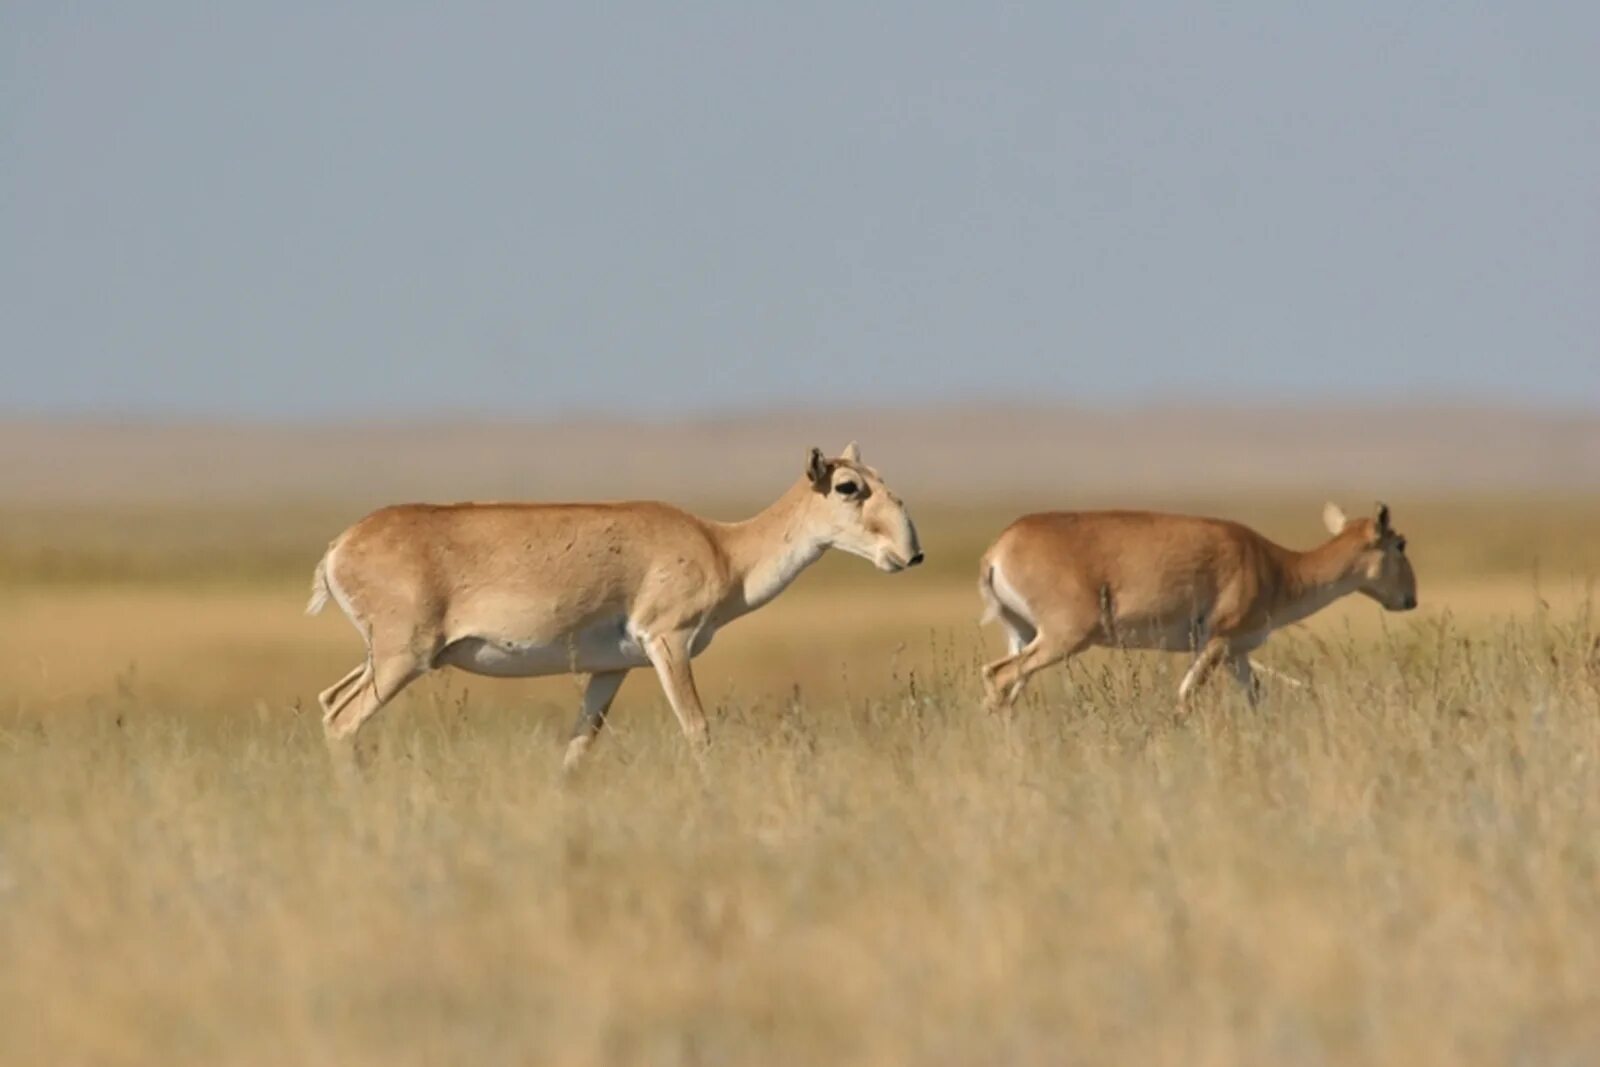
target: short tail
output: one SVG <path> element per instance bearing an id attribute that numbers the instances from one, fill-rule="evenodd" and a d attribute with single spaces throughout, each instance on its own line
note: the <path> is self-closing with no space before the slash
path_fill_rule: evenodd
<path id="1" fill-rule="evenodd" d="M 306 615 L 316 615 L 325 607 L 330 595 L 326 572 L 328 555 L 326 552 L 316 565 L 312 578 L 311 595 L 305 609 Z"/>
<path id="2" fill-rule="evenodd" d="M 1002 605 L 994 590 L 994 566 L 987 555 L 982 559 L 978 585 L 979 593 L 984 605 L 984 611 L 979 621 L 979 625 L 987 625 L 999 618 Z"/>

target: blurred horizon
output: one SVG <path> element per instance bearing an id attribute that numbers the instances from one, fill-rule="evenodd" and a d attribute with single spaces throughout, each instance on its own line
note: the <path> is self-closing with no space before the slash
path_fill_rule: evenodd
<path id="1" fill-rule="evenodd" d="M 330 499 L 373 505 L 404 499 L 614 499 L 627 496 L 723 502 L 760 500 L 798 476 L 805 448 L 815 445 L 834 453 L 853 438 L 898 491 L 923 499 L 984 505 L 1025 499 L 1112 503 L 1247 493 L 1299 496 L 1339 492 L 1410 498 L 1555 493 L 1593 498 L 1600 461 L 1600 411 L 1558 413 L 1510 408 L 1365 406 L 1076 408 L 1046 404 L 912 408 L 807 408 L 716 416 L 637 418 L 623 414 L 537 419 L 432 416 L 302 421 L 243 421 L 230 419 L 0 418 L 0 453 L 28 459 L 0 467 L 0 503 L 110 503 Z"/>
<path id="2" fill-rule="evenodd" d="M 729 411 L 991 405 L 1013 399 L 1096 408 L 1379 402 L 1568 409 L 1600 405 L 1600 107 L 1600 8 L 1504 11 L 1412 6 L 1072 9 L 1034 1 L 989 10 L 948 3 L 758 9 L 742 6 L 397 10 L 373 3 L 205 9 L 160 2 L 117 10 L 10 4 L 0 20 L 0 343 L 9 370 L 3 412 L 279 421 L 422 416 L 695 418 Z"/>
<path id="3" fill-rule="evenodd" d="M 1139 395 L 1104 399 L 1061 397 L 949 396 L 848 404 L 823 404 L 779 401 L 655 411 L 623 406 L 569 406 L 560 410 L 424 406 L 383 410 L 293 412 L 237 412 L 167 407 L 120 409 L 113 407 L 31 407 L 0 402 L 0 425 L 232 426 L 266 428 L 382 427 L 401 424 L 445 426 L 476 422 L 489 425 L 538 427 L 610 423 L 659 426 L 710 426 L 771 418 L 871 418 L 884 414 L 899 415 L 1015 412 L 1030 415 L 1158 416 L 1190 414 L 1205 417 L 1305 414 L 1362 416 L 1379 415 L 1521 416 L 1536 420 L 1600 420 L 1600 398 L 1583 395 L 1545 399 L 1444 392 L 1417 397 L 1385 397 L 1377 395 L 1196 397 L 1153 391 Z"/>

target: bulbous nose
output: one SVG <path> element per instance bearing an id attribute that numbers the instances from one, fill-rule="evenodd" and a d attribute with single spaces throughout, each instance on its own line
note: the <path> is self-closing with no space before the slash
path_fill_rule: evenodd
<path id="1" fill-rule="evenodd" d="M 908 566 L 916 566 L 921 564 L 924 559 L 924 553 L 919 550 L 908 560 Z"/>

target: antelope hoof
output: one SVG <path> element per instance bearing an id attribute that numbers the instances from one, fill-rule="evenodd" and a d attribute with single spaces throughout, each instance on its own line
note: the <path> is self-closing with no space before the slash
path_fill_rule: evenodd
<path id="1" fill-rule="evenodd" d="M 582 736 L 571 739 L 564 754 L 560 770 L 560 777 L 563 782 L 573 779 L 584 760 L 592 741 L 591 737 Z"/>

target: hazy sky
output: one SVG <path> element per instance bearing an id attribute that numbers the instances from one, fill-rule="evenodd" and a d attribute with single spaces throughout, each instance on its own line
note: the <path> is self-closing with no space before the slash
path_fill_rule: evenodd
<path id="1" fill-rule="evenodd" d="M 577 409 L 676 413 L 769 406 L 1014 398 L 1096 404 L 1158 399 L 1479 398 L 1600 405 L 1600 5 L 1244 4 L 1208 13 L 1189 3 L 722 4 L 5 4 L 0 15 L 0 410 L 368 416 L 445 409 L 544 415 Z"/>

